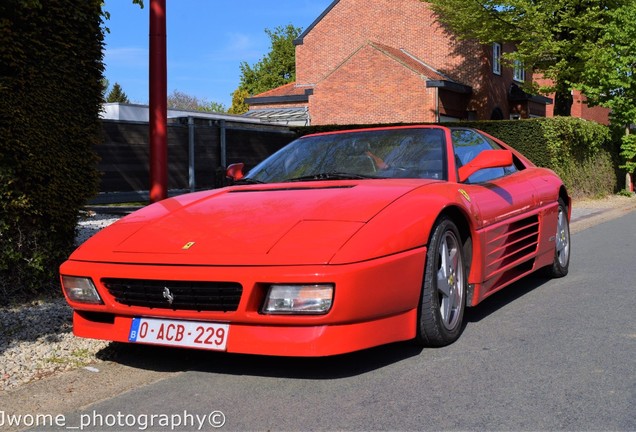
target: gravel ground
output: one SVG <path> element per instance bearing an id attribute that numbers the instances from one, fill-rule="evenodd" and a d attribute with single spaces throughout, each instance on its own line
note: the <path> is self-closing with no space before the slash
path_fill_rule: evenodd
<path id="1" fill-rule="evenodd" d="M 40 301 L 12 308 L 0 308 L 0 390 L 11 390 L 23 384 L 63 371 L 84 367 L 99 367 L 99 363 L 109 358 L 109 342 L 77 338 L 72 335 L 72 312 L 62 297 L 56 300 Z M 613 196 L 599 200 L 576 201 L 573 210 L 573 222 L 579 221 L 576 228 L 580 229 L 598 222 L 597 218 L 612 214 L 621 215 L 616 209 L 627 211 L 636 207 L 636 199 L 619 196 Z M 101 229 L 117 220 L 118 216 L 90 213 L 79 223 L 76 244 L 80 244 Z"/>
<path id="2" fill-rule="evenodd" d="M 0 390 L 8 390 L 37 379 L 40 379 L 58 372 L 72 369 L 100 361 L 95 355 L 109 346 L 109 342 L 77 338 L 72 335 L 72 311 L 63 298 L 53 300 L 37 301 L 14 308 L 0 308 Z M 114 222 L 119 218 L 109 215 L 99 215 L 89 212 L 84 220 L 79 222 L 76 244 L 79 245 L 102 228 Z"/>

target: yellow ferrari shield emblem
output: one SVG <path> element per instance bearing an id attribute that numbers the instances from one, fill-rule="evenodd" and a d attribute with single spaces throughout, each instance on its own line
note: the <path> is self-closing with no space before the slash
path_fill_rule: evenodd
<path id="1" fill-rule="evenodd" d="M 196 242 L 189 242 L 185 244 L 182 248 L 182 250 L 187 250 L 191 248 L 195 243 Z"/>
<path id="2" fill-rule="evenodd" d="M 468 193 L 463 189 L 459 189 L 459 193 L 469 202 L 471 202 L 471 199 Z"/>

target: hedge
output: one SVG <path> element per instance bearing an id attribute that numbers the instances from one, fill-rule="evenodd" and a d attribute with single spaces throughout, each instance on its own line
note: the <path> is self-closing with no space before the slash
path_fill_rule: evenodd
<path id="1" fill-rule="evenodd" d="M 72 251 L 79 210 L 97 191 L 99 175 L 94 145 L 100 140 L 101 128 L 99 120 L 102 98 L 102 50 L 103 44 L 101 0 L 3 0 L 0 4 L 0 292 L 0 305 L 42 295 L 59 294 L 57 267 Z"/>
<path id="2" fill-rule="evenodd" d="M 517 149 L 537 165 L 554 170 L 563 180 L 573 198 L 593 198 L 605 196 L 617 191 L 617 154 L 616 145 L 607 126 L 573 117 L 556 117 L 509 121 L 464 122 L 462 125 L 478 128 L 500 139 Z"/>

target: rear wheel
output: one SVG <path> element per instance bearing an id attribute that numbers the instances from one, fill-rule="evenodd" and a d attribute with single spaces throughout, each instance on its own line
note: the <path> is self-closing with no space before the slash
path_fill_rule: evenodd
<path id="1" fill-rule="evenodd" d="M 455 224 L 449 218 L 442 218 L 433 229 L 427 252 L 426 265 L 418 316 L 417 341 L 426 346 L 445 346 L 457 340 L 461 332 L 465 307 L 466 287 L 466 280 L 467 276 L 463 248 L 459 232 Z"/>
<path id="2" fill-rule="evenodd" d="M 548 276 L 556 278 L 566 276 L 569 270 L 570 250 L 571 246 L 570 239 L 570 233 L 568 215 L 568 211 L 564 202 L 560 197 L 559 202 L 557 220 L 557 229 L 555 241 L 555 251 L 553 264 L 547 268 L 548 272 Z"/>

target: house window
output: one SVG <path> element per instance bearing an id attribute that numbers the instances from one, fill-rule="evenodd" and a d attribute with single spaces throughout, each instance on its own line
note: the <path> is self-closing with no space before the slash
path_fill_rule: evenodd
<path id="1" fill-rule="evenodd" d="M 493 43 L 493 57 L 492 59 L 493 73 L 497 75 L 501 75 L 501 44 L 497 43 Z"/>
<path id="2" fill-rule="evenodd" d="M 519 60 L 514 60 L 514 66 L 513 79 L 518 82 L 525 82 L 526 77 L 525 74 L 525 70 L 523 66 L 523 63 Z"/>

